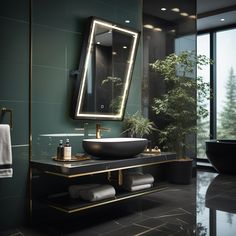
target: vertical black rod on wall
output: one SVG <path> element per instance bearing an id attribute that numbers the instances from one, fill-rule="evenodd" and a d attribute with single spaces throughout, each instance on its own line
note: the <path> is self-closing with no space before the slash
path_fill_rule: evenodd
<path id="1" fill-rule="evenodd" d="M 217 64 L 216 57 L 216 34 L 215 32 L 211 32 L 210 35 L 210 58 L 215 62 L 211 65 L 210 66 L 210 86 L 212 93 L 212 97 L 210 101 L 210 139 L 216 139 L 216 119 L 217 117 L 216 98 L 217 100 L 216 95 L 217 93 L 216 88 L 217 84 L 216 83 L 216 62 Z"/>
<path id="2" fill-rule="evenodd" d="M 29 161 L 28 165 L 29 169 L 28 182 L 29 189 L 28 196 L 28 218 L 29 222 L 31 222 L 32 216 L 32 171 L 30 167 L 30 162 L 32 158 L 32 0 L 29 0 Z"/>

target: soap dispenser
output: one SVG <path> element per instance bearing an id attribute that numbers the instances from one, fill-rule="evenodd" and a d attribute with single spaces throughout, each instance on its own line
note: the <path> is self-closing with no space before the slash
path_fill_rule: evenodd
<path id="1" fill-rule="evenodd" d="M 57 159 L 59 160 L 63 160 L 64 154 L 63 140 L 60 140 L 59 142 L 59 146 L 57 148 Z"/>
<path id="2" fill-rule="evenodd" d="M 71 160 L 71 146 L 69 140 L 70 139 L 66 139 L 66 144 L 64 146 L 64 160 Z"/>

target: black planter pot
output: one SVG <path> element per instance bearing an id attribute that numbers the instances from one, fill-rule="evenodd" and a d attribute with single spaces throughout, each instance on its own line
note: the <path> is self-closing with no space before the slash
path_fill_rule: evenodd
<path id="1" fill-rule="evenodd" d="M 191 159 L 181 159 L 183 160 L 178 160 L 169 164 L 168 169 L 168 174 L 167 178 L 169 182 L 177 184 L 189 184 L 191 183 L 192 175 L 192 164 L 193 160 Z"/>

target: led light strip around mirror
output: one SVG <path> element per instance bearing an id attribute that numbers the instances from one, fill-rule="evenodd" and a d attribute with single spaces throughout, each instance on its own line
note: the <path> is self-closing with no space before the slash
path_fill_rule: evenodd
<path id="1" fill-rule="evenodd" d="M 84 69 L 81 83 L 79 91 L 79 95 L 76 112 L 76 116 L 77 118 L 81 117 L 102 118 L 108 118 L 116 120 L 121 120 L 124 114 L 124 111 L 125 105 L 129 90 L 130 80 L 132 69 L 132 67 L 134 63 L 134 59 L 137 45 L 138 41 L 139 33 L 119 27 L 115 24 L 109 23 L 95 19 L 94 19 L 92 23 L 92 26 L 90 34 L 89 41 L 87 49 L 86 54 Z M 87 113 L 81 113 L 83 96 L 85 91 L 85 84 L 87 73 L 90 54 L 93 43 L 95 29 L 96 25 L 100 25 L 114 29 L 118 31 L 124 32 L 133 36 L 134 38 L 131 51 L 130 56 L 128 60 L 129 66 L 126 74 L 124 91 L 122 99 L 120 111 L 118 114 L 114 115 L 103 114 Z"/>

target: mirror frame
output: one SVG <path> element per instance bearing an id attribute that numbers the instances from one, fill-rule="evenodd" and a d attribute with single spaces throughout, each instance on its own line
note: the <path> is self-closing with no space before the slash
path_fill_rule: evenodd
<path id="1" fill-rule="evenodd" d="M 132 29 L 128 27 L 119 25 L 115 23 L 95 17 L 89 17 L 89 25 L 86 29 L 88 30 L 84 36 L 84 39 L 80 58 L 79 69 L 78 71 L 72 73 L 77 75 L 77 80 L 76 78 L 74 93 L 72 99 L 72 107 L 71 114 L 73 119 L 90 119 L 94 120 L 98 119 L 103 120 L 123 120 L 129 92 L 134 64 L 138 47 L 140 35 L 139 31 Z M 86 113 L 81 111 L 82 107 L 82 103 L 85 91 L 85 84 L 87 72 L 88 63 L 94 37 L 95 27 L 97 25 L 102 25 L 108 27 L 117 31 L 124 32 L 133 36 L 134 38 L 132 45 L 131 50 L 128 61 L 130 62 L 126 71 L 126 74 L 124 90 L 122 96 L 121 108 L 119 113 L 113 115 L 100 113 Z"/>

